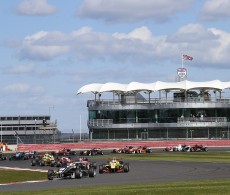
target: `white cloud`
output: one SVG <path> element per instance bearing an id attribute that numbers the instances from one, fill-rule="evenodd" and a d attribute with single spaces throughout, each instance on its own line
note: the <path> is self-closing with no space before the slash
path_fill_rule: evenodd
<path id="1" fill-rule="evenodd" d="M 164 22 L 170 20 L 173 14 L 180 12 L 185 11 L 191 6 L 192 2 L 191 0 L 176 1 L 168 0 L 127 0 L 85 0 L 79 7 L 77 11 L 77 16 L 82 17 L 96 19 L 102 19 L 108 22 L 113 22 L 111 23 L 120 22 L 134 22 L 144 20 L 149 20 L 157 22 Z"/>
<path id="2" fill-rule="evenodd" d="M 203 10 L 201 12 L 201 17 L 203 20 L 207 20 L 211 21 L 224 19 L 229 18 L 230 18 L 230 1 L 228 0 L 208 0 L 204 5 Z"/>
<path id="3" fill-rule="evenodd" d="M 22 65 L 18 65 L 7 67 L 5 68 L 5 72 L 12 74 L 19 74 L 30 73 L 34 71 L 35 66 L 32 64 L 24 64 Z"/>
<path id="4" fill-rule="evenodd" d="M 32 95 L 39 94 L 43 93 L 43 88 L 39 86 L 32 86 L 26 83 L 17 83 L 13 84 L 6 86 L 3 88 L 3 92 L 6 94 L 30 94 Z"/>
<path id="5" fill-rule="evenodd" d="M 46 60 L 66 53 L 69 51 L 68 40 L 65 40 L 70 38 L 65 35 L 59 32 L 53 31 L 55 32 L 49 32 L 41 31 L 31 36 L 27 36 L 23 41 L 22 46 L 20 53 L 21 57 L 25 58 L 26 55 L 29 58 L 37 60 Z"/>
<path id="6" fill-rule="evenodd" d="M 174 34 L 161 36 L 156 36 L 145 26 L 135 29 L 128 33 L 121 33 L 115 32 L 111 34 L 100 32 L 96 32 L 89 28 L 85 27 L 67 34 L 59 32 L 39 32 L 33 35 L 26 37 L 22 42 L 22 46 L 19 52 L 21 58 L 35 60 L 49 60 L 60 56 L 69 58 L 69 56 L 77 58 L 79 60 L 113 60 L 119 62 L 129 62 L 133 64 L 145 64 L 160 61 L 173 60 L 177 60 L 181 53 L 188 52 L 188 54 L 193 55 L 194 59 L 205 65 L 215 66 L 215 62 L 220 66 L 226 67 L 229 66 L 228 54 L 230 51 L 230 33 L 211 28 L 205 28 L 198 24 L 189 24 L 180 28 Z"/>
<path id="7" fill-rule="evenodd" d="M 134 30 L 131 32 L 127 34 L 123 33 L 115 33 L 112 35 L 116 38 L 121 39 L 139 39 L 143 41 L 151 39 L 152 35 L 152 33 L 148 28 L 144 26 L 144 27 L 139 28 Z"/>
<path id="8" fill-rule="evenodd" d="M 23 0 L 16 8 L 17 13 L 24 15 L 47 15 L 55 13 L 57 10 L 57 8 L 55 6 L 51 5 L 48 4 L 47 0 Z"/>
<path id="9" fill-rule="evenodd" d="M 172 35 L 168 36 L 168 41 L 173 42 L 177 42 L 194 43 L 207 40 L 208 41 L 216 40 L 220 37 L 213 33 L 211 29 L 207 29 L 202 26 L 203 25 L 197 24 L 189 24 L 180 28 L 177 32 Z"/>

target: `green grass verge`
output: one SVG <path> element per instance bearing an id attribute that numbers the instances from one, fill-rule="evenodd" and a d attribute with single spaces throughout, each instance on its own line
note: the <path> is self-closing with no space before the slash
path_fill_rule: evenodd
<path id="1" fill-rule="evenodd" d="M 49 195 L 53 194 L 57 195 L 62 194 L 66 195 L 70 194 L 99 195 L 115 195 L 119 194 L 126 195 L 135 195 L 140 194 L 146 195 L 150 194 L 165 195 L 169 194 L 174 195 L 184 194 L 188 195 L 203 194 L 201 195 L 219 194 L 223 195 L 226 194 L 230 194 L 230 180 L 207 180 L 209 181 L 204 181 L 182 182 L 160 183 L 139 184 L 137 185 L 121 185 L 93 187 L 70 188 L 62 189 L 56 189 L 36 191 L 9 192 L 9 193 L 4 192 L 0 193 L 1 194 L 10 194 L 15 195 L 28 194 L 32 195 L 43 194 Z"/>
<path id="2" fill-rule="evenodd" d="M 30 171 L 20 170 L 4 170 L 0 169 L 0 184 L 11 183 L 18 182 L 29 181 L 38 180 L 42 180 L 47 179 L 47 173 L 41 172 Z"/>

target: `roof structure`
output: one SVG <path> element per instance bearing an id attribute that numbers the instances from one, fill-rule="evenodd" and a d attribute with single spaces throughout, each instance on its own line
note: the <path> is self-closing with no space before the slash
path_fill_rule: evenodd
<path id="1" fill-rule="evenodd" d="M 230 89 L 230 82 L 222 82 L 218 80 L 209 81 L 205 82 L 194 82 L 186 80 L 178 82 L 163 82 L 159 81 L 152 83 L 146 83 L 132 82 L 128 84 L 114 83 L 110 82 L 103 84 L 99 83 L 89 84 L 82 87 L 77 91 L 77 95 L 89 92 L 91 92 L 95 94 L 99 93 L 108 92 L 121 92 L 125 93 L 137 91 L 147 91 L 151 92 L 165 90 L 187 90 L 185 91 L 192 90 L 219 90 Z"/>

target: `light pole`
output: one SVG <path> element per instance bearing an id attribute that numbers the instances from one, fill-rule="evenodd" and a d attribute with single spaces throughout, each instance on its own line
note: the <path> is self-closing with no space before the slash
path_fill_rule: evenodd
<path id="1" fill-rule="evenodd" d="M 72 128 L 72 130 L 73 136 L 72 134 L 73 138 L 73 144 L 74 142 L 74 130 Z"/>
<path id="2" fill-rule="evenodd" d="M 81 140 L 81 114 L 80 116 L 80 142 Z"/>
<path id="3" fill-rule="evenodd" d="M 2 142 L 2 120 L 1 122 L 1 144 Z"/>
<path id="4" fill-rule="evenodd" d="M 54 106 L 50 107 L 49 106 L 49 111 L 50 121 L 51 119 L 51 109 L 54 109 Z"/>
<path id="5" fill-rule="evenodd" d="M 35 145 L 36 143 L 36 123 L 37 119 L 35 119 Z"/>
<path id="6" fill-rule="evenodd" d="M 190 130 L 191 136 L 191 140 L 192 138 L 192 132 L 195 130 Z"/>

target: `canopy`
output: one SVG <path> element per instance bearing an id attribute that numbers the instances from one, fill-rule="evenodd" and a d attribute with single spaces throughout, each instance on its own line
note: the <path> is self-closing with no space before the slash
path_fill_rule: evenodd
<path id="1" fill-rule="evenodd" d="M 218 80 L 209 81 L 205 82 L 194 82 L 186 80 L 178 82 L 163 82 L 159 81 L 152 83 L 146 83 L 132 82 L 128 84 L 114 83 L 111 82 L 103 84 L 99 84 L 97 83 L 93 84 L 89 84 L 82 87 L 77 91 L 77 95 L 89 92 L 95 93 L 110 92 L 123 92 L 125 93 L 137 91 L 149 91 L 149 92 L 165 90 L 187 90 L 185 91 L 192 90 L 210 90 L 210 89 L 214 90 L 218 90 L 229 89 L 230 87 L 230 82 L 222 82 Z"/>

